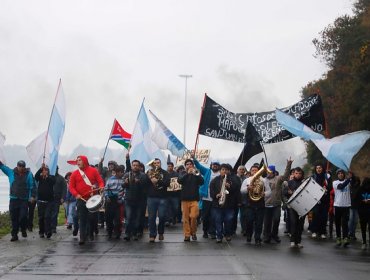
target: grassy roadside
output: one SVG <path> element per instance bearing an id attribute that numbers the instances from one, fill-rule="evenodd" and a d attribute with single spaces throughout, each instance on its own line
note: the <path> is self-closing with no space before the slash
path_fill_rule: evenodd
<path id="1" fill-rule="evenodd" d="M 4 212 L 0 212 L 0 238 L 10 233 L 11 231 L 11 226 L 10 215 L 8 211 Z M 58 217 L 58 225 L 64 225 L 65 221 L 65 214 L 64 207 L 60 206 Z M 36 206 L 34 216 L 34 220 L 33 225 L 34 223 L 34 228 L 38 228 L 38 215 L 37 208 Z"/>

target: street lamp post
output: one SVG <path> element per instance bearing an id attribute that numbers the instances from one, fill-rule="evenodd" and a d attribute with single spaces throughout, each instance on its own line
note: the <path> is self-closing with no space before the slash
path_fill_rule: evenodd
<path id="1" fill-rule="evenodd" d="M 180 76 L 178 77 L 185 78 L 185 96 L 184 113 L 184 134 L 183 143 L 185 146 L 186 138 L 186 120 L 187 104 L 187 80 L 190 78 L 192 78 L 192 75 L 184 74 L 178 75 Z"/>

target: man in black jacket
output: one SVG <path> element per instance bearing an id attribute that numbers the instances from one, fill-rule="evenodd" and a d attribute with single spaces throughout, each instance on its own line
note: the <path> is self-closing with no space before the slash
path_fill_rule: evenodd
<path id="1" fill-rule="evenodd" d="M 184 239 L 185 242 L 190 241 L 190 235 L 194 241 L 197 240 L 196 232 L 197 230 L 197 219 L 199 215 L 199 209 L 198 205 L 199 197 L 199 188 L 204 182 L 203 178 L 199 171 L 194 168 L 194 162 L 190 159 L 185 160 L 185 167 L 186 171 L 181 174 L 178 179 L 178 183 L 182 184 L 181 195 L 181 204 L 183 225 Z"/>

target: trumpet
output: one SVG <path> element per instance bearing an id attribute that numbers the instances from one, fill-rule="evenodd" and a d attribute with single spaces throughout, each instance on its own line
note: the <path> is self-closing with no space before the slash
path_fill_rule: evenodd
<path id="1" fill-rule="evenodd" d="M 198 176 L 200 175 L 200 171 L 199 170 L 195 168 L 191 168 L 190 170 L 189 168 L 188 174 L 192 174 Z"/>

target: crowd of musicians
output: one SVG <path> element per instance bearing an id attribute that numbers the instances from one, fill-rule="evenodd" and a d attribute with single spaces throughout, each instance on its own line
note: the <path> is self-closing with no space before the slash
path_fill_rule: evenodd
<path id="1" fill-rule="evenodd" d="M 356 228 L 359 220 L 362 242 L 362 249 L 368 249 L 367 231 L 370 236 L 370 178 L 365 178 L 361 181 L 353 174 L 339 169 L 333 175 L 321 164 L 315 165 L 311 176 L 325 191 L 321 199 L 307 215 L 301 216 L 292 208 L 287 206 L 288 200 L 302 184 L 305 177 L 304 171 L 299 167 L 292 168 L 292 160 L 288 158 L 284 174 L 280 175 L 274 165 L 266 166 L 254 164 L 248 172 L 245 166 L 238 166 L 236 173 L 230 165 L 213 162 L 208 166 L 203 165 L 194 157 L 187 159 L 183 165 L 175 167 L 172 162 L 162 163 L 158 158 L 146 164 L 126 157 L 126 167 L 113 161 L 108 162 L 108 167 L 103 167 L 103 160 L 96 166 L 91 166 L 86 156 L 80 156 L 72 163 L 77 165 L 77 170 L 67 173 L 64 178 L 57 172 L 55 176 L 50 176 L 48 167 L 44 165 L 33 175 L 22 159 L 13 170 L 0 162 L 0 169 L 9 177 L 10 189 L 10 197 L 9 210 L 12 224 L 11 241 L 17 241 L 19 231 L 25 239 L 27 231 L 33 231 L 33 215 L 36 204 L 38 210 L 39 238 L 51 238 L 56 231 L 57 221 L 60 205 L 64 205 L 66 212 L 67 226 L 76 237 L 79 233 L 79 245 L 85 244 L 88 240 L 92 241 L 100 229 L 105 227 L 109 239 L 139 240 L 147 228 L 150 243 L 164 240 L 166 226 L 182 222 L 184 242 L 196 241 L 198 225 L 202 224 L 203 238 L 215 239 L 216 243 L 229 242 L 237 232 L 237 226 L 239 221 L 242 235 L 246 237 L 246 243 L 281 243 L 279 228 L 282 212 L 285 220 L 285 234 L 290 235 L 290 247 L 295 248 L 302 248 L 302 234 L 306 220 L 312 238 L 323 239 L 335 237 L 337 247 L 347 247 L 355 238 Z M 101 199 L 92 209 L 89 202 L 94 195 Z"/>

